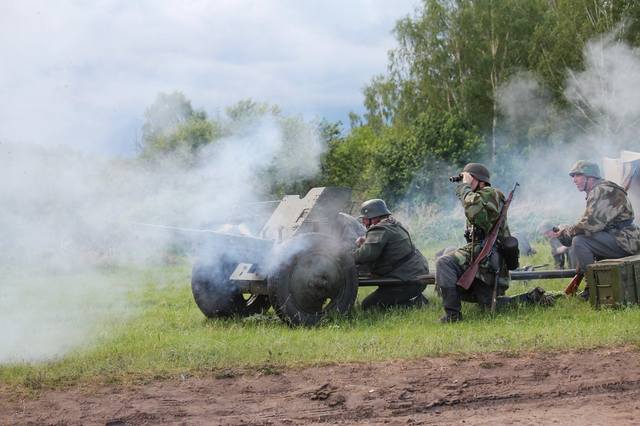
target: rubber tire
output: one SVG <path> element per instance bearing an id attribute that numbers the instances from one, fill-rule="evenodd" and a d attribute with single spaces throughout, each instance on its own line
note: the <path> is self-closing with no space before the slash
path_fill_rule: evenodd
<path id="1" fill-rule="evenodd" d="M 268 276 L 268 286 L 269 298 L 276 313 L 282 320 L 291 326 L 314 326 L 331 313 L 336 312 L 342 314 L 348 313 L 355 303 L 358 289 L 358 274 L 352 253 L 339 242 L 327 235 L 315 233 L 308 233 L 299 235 L 281 245 L 278 249 L 280 260 L 276 259 L 276 266 Z M 306 298 L 311 294 L 313 298 Z"/>
<path id="2" fill-rule="evenodd" d="M 266 312 L 270 307 L 269 297 L 265 295 L 257 295 L 249 294 L 247 299 L 228 278 L 238 264 L 221 258 L 220 262 L 198 262 L 193 266 L 191 284 L 195 302 L 204 315 L 209 318 L 214 318 L 236 316 L 248 316 Z"/>

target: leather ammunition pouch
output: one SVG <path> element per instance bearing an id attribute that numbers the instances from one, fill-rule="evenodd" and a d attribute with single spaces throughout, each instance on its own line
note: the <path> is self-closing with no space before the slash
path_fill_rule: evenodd
<path id="1" fill-rule="evenodd" d="M 516 270 L 519 266 L 519 250 L 517 237 L 509 236 L 502 239 L 498 245 L 500 254 L 502 255 L 505 261 L 506 265 L 509 270 Z"/>

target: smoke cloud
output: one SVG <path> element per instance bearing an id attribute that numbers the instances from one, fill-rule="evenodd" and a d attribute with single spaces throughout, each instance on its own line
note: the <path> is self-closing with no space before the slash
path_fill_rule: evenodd
<path id="1" fill-rule="evenodd" d="M 186 163 L 181 155 L 152 162 L 139 160 L 99 157 L 65 146 L 27 145 L 5 142 L 0 144 L 0 204 L 0 227 L 4 236 L 0 241 L 0 317 L 1 330 L 0 362 L 44 359 L 62 354 L 75 346 L 91 341 L 91 335 L 98 322 L 122 317 L 128 312 L 126 296 L 134 279 L 119 274 L 110 266 L 119 265 L 150 266 L 162 261 L 176 241 L 174 232 L 137 225 L 147 223 L 205 229 L 214 229 L 242 214 L 251 214 L 246 204 L 265 199 L 273 182 L 288 182 L 313 176 L 318 170 L 320 156 L 324 148 L 313 127 L 301 121 L 284 127 L 277 119 L 266 118 L 252 123 L 236 136 L 217 141 L 205 147 L 197 157 Z"/>

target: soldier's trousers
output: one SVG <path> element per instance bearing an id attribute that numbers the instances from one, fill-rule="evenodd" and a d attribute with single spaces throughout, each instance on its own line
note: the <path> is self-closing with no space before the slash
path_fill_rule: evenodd
<path id="1" fill-rule="evenodd" d="M 416 283 L 410 282 L 403 285 L 383 287 L 377 289 L 363 300 L 361 305 L 364 311 L 373 308 L 382 308 L 384 309 L 396 306 L 401 307 L 413 306 L 425 302 L 422 298 L 422 293 L 427 286 L 423 283 Z"/>
<path id="2" fill-rule="evenodd" d="M 457 285 L 457 281 L 464 272 L 464 270 L 455 260 L 452 256 L 442 256 L 436 262 L 436 284 L 441 288 L 443 297 L 443 304 L 446 312 L 454 315 L 459 314 L 461 307 L 461 301 L 477 303 L 483 307 L 487 307 L 491 306 L 493 295 L 493 286 L 476 280 L 467 291 Z M 515 296 L 504 296 L 505 287 L 499 286 L 497 290 L 496 307 L 501 308 L 507 306 L 533 302 L 531 301 L 527 293 Z"/>
<path id="3" fill-rule="evenodd" d="M 554 260 L 554 266 L 558 269 L 571 269 L 573 266 L 572 250 L 570 249 L 568 252 L 559 254 L 553 256 Z"/>
<path id="4" fill-rule="evenodd" d="M 593 233 L 589 236 L 581 235 L 576 235 L 572 240 L 573 262 L 578 273 L 585 273 L 588 265 L 592 264 L 596 260 L 621 258 L 630 255 L 619 247 L 613 235 L 605 231 Z"/>

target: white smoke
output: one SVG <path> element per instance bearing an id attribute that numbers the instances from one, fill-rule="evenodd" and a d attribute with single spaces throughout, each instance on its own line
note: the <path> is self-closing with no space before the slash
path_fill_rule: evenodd
<path id="1" fill-rule="evenodd" d="M 577 191 L 568 174 L 571 165 L 582 158 L 597 162 L 602 167 L 604 157 L 618 157 L 621 150 L 640 150 L 640 144 L 637 139 L 640 128 L 640 55 L 626 43 L 616 40 L 612 34 L 589 41 L 584 50 L 584 71 L 567 70 L 565 97 L 569 104 L 566 109 L 560 109 L 553 104 L 549 95 L 533 74 L 528 73 L 516 75 L 500 89 L 500 108 L 505 116 L 505 127 L 511 129 L 520 126 L 527 129 L 527 136 L 534 142 L 519 155 L 508 157 L 515 179 L 521 183 L 520 193 L 513 205 L 511 217 L 532 231 L 542 219 L 576 221 L 584 208 L 584 194 Z M 539 136 L 540 144 L 534 143 Z"/>
<path id="2" fill-rule="evenodd" d="M 621 148 L 638 149 L 640 146 L 637 136 L 640 129 L 640 53 L 624 42 L 618 41 L 611 34 L 588 43 L 585 49 L 585 70 L 581 72 L 570 71 L 565 92 L 565 96 L 574 108 L 575 115 L 580 119 L 584 119 L 588 124 L 584 132 L 580 136 L 579 144 L 592 148 L 599 154 L 617 157 Z"/>
<path id="3" fill-rule="evenodd" d="M 69 349 L 90 340 L 91 333 L 98 322 L 122 316 L 127 309 L 128 280 L 108 268 L 113 265 L 158 265 L 174 242 L 175 232 L 135 225 L 141 223 L 212 229 L 231 219 L 233 215 L 252 214 L 246 204 L 264 199 L 270 179 L 286 181 L 313 176 L 318 170 L 322 144 L 311 126 L 302 122 L 293 127 L 275 119 L 264 119 L 238 137 L 222 139 L 207 146 L 196 159 L 189 162 L 178 156 L 151 163 L 135 159 L 101 158 L 62 146 L 22 145 L 5 142 L 0 145 L 0 206 L 0 226 L 3 236 L 0 243 L 0 318 L 1 330 L 0 362 L 43 359 L 62 354 Z M 265 176 L 267 170 L 277 171 Z"/>

